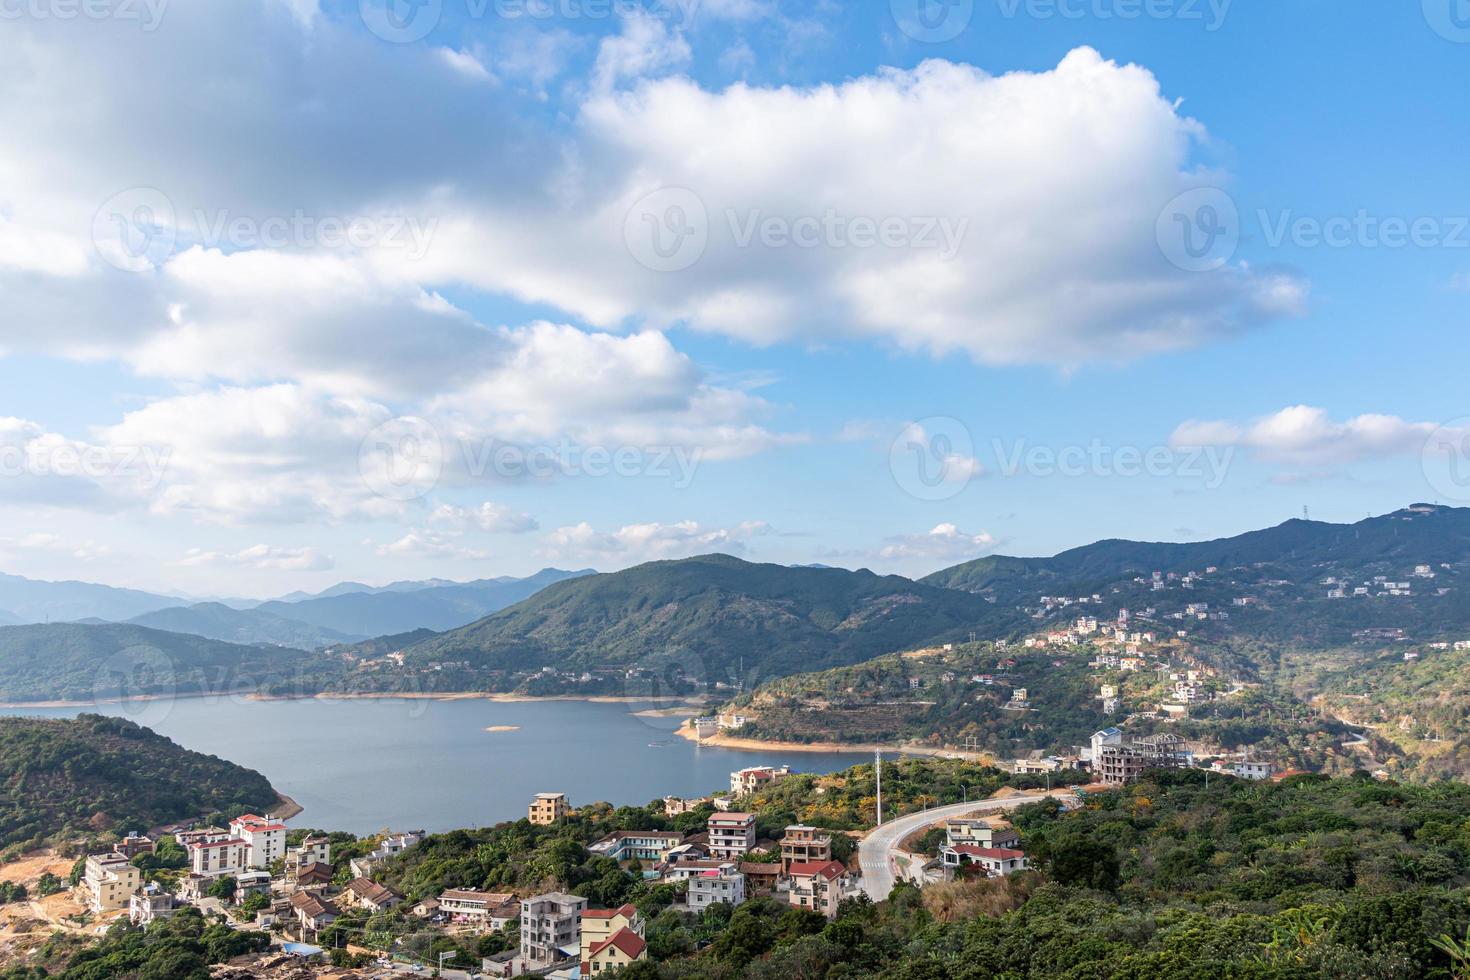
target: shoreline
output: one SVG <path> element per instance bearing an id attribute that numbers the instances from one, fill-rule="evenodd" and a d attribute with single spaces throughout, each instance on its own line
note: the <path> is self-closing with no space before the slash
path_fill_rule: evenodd
<path id="1" fill-rule="evenodd" d="M 192 692 L 170 695 L 146 695 L 85 701 L 59 700 L 0 702 L 0 711 L 12 709 L 84 709 L 105 705 L 216 698 L 237 698 L 257 702 L 322 700 L 420 700 L 441 701 L 484 700 L 501 703 L 555 702 L 689 704 L 687 697 L 675 696 L 555 695 L 551 696 L 536 696 L 499 692 L 320 692 L 313 694 L 262 694 L 253 690 L 244 689 L 233 691 L 209 692 Z M 689 710 L 697 712 L 698 708 L 691 705 Z"/>
<path id="2" fill-rule="evenodd" d="M 698 745 L 745 751 L 833 753 L 867 753 L 882 752 L 906 755 L 956 759 L 979 762 L 985 762 L 992 759 L 990 754 L 929 746 L 909 746 L 894 744 L 831 742 L 801 743 L 735 737 L 718 734 L 701 740 L 695 734 L 692 727 L 687 723 L 676 730 L 675 734 Z"/>
<path id="3" fill-rule="evenodd" d="M 271 815 L 276 819 L 282 821 L 289 820 L 301 814 L 305 809 L 291 797 L 278 791 L 277 796 L 281 803 Z"/>

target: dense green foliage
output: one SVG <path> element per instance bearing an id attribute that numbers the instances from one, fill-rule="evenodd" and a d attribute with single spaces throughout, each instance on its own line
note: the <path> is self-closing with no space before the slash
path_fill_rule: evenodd
<path id="1" fill-rule="evenodd" d="M 162 696 L 254 690 L 292 690 L 316 665 L 315 658 L 301 651 L 281 648 L 246 646 L 126 624 L 54 624 L 0 627 L 0 701 L 91 700 L 135 696 Z"/>
<path id="2" fill-rule="evenodd" d="M 1061 814 L 1053 804 L 1035 804 L 1017 812 L 1016 822 L 1038 871 L 997 880 L 963 880 L 919 890 L 903 887 L 877 908 L 861 901 L 845 903 L 836 922 L 798 922 L 789 909 L 751 902 L 715 926 L 664 914 L 650 922 L 650 948 L 671 958 L 626 971 L 626 980 L 718 980 L 825 977 L 901 980 L 981 980 L 1036 977 L 1051 980 L 1161 980 L 1210 977 L 1387 980 L 1460 977 L 1468 964 L 1452 954 L 1470 919 L 1470 786 L 1413 787 L 1358 778 L 1297 777 L 1279 784 L 1212 779 L 1195 772 L 1159 775 L 1157 780 L 1093 797 L 1082 810 Z M 713 943 L 691 956 L 693 935 Z"/>
<path id="3" fill-rule="evenodd" d="M 952 639 L 971 629 L 1008 630 L 1020 624 L 1022 617 L 969 594 L 922 585 L 901 577 L 850 571 L 748 563 L 729 556 L 713 555 L 677 561 L 654 562 L 616 573 L 558 583 L 510 609 L 412 647 L 408 655 L 416 662 L 465 662 L 486 670 L 534 670 L 546 665 L 569 669 L 644 667 L 659 672 L 654 691 L 629 693 L 664 693 L 680 689 L 681 678 L 694 688 L 788 675 L 798 670 L 855 662 L 929 640 Z M 611 671 L 612 683 L 623 685 L 623 669 Z"/>
<path id="4" fill-rule="evenodd" d="M 85 714 L 75 719 L 0 718 L 0 845 L 37 839 L 72 830 L 124 832 L 239 808 L 266 810 L 279 801 L 264 775 L 215 757 L 187 750 L 164 737 L 126 720 Z"/>
<path id="5" fill-rule="evenodd" d="M 124 976 L 138 980 L 209 980 L 209 964 L 267 948 L 270 936 L 262 932 L 237 931 L 221 923 L 210 924 L 194 909 L 186 908 L 169 918 L 157 921 L 144 928 L 131 926 L 125 920 L 111 928 L 99 942 L 83 945 L 75 938 L 59 933 L 40 951 L 41 966 L 0 973 L 0 980 L 39 980 L 49 975 L 56 980 L 105 980 Z"/>

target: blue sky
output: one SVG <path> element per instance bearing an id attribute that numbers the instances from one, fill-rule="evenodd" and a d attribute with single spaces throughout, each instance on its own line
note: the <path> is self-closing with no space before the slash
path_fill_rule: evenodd
<path id="1" fill-rule="evenodd" d="M 1461 337 L 1470 309 L 1470 203 L 1464 179 L 1470 15 L 1463 2 L 1120 0 L 922 0 L 939 41 L 914 28 L 915 2 L 418 0 L 115 1 L 73 20 L 61 0 L 33 0 L 0 24 L 0 128 L 10 135 L 0 169 L 0 362 L 2 570 L 207 594 L 275 594 L 339 581 L 519 574 L 547 565 L 608 568 L 708 551 L 918 574 L 986 553 L 1047 554 L 1104 537 L 1186 540 L 1234 533 L 1301 515 L 1346 522 L 1422 499 L 1470 504 Z M 862 238 L 864 221 L 892 232 L 879 243 Z"/>

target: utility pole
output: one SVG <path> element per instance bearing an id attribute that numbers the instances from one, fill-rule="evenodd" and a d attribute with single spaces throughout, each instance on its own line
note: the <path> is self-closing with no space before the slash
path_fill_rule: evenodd
<path id="1" fill-rule="evenodd" d="M 883 821 L 882 808 L 881 785 L 881 751 L 875 750 L 876 792 L 876 825 L 881 826 Z"/>

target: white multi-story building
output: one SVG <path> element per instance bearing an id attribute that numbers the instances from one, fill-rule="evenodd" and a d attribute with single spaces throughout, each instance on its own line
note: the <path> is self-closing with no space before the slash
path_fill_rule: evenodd
<path id="1" fill-rule="evenodd" d="M 249 867 L 249 846 L 244 840 L 237 838 L 197 841 L 188 845 L 192 872 L 196 874 L 211 877 L 238 873 Z"/>
<path id="2" fill-rule="evenodd" d="M 272 862 L 285 856 L 286 827 L 283 823 L 251 814 L 247 814 L 230 821 L 230 831 L 233 836 L 245 842 L 248 848 L 247 867 L 267 868 Z"/>
<path id="3" fill-rule="evenodd" d="M 581 918 L 588 905 L 587 898 L 561 893 L 548 893 L 524 900 L 521 904 L 521 957 L 527 971 L 540 970 L 580 954 L 582 930 Z"/>
<path id="4" fill-rule="evenodd" d="M 727 864 L 718 869 L 710 869 L 688 879 L 687 904 L 691 911 L 701 911 L 711 905 L 724 902 L 732 906 L 738 906 L 746 900 L 744 875 L 739 872 L 735 864 Z"/>
<path id="5" fill-rule="evenodd" d="M 712 857 L 723 860 L 740 857 L 753 849 L 755 842 L 755 815 L 738 811 L 713 814 L 708 820 L 709 848 Z"/>

